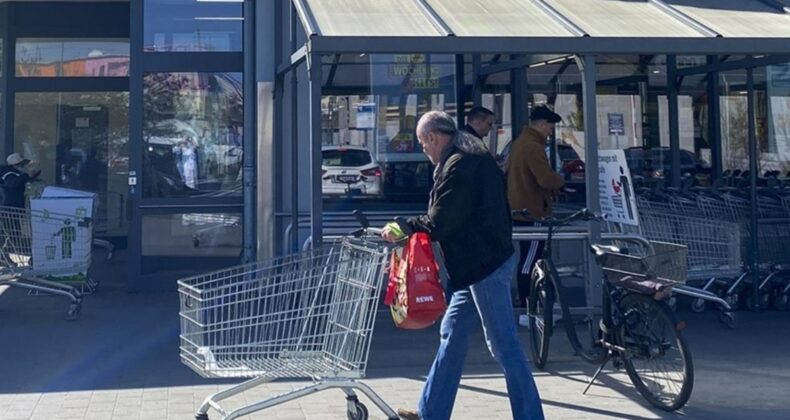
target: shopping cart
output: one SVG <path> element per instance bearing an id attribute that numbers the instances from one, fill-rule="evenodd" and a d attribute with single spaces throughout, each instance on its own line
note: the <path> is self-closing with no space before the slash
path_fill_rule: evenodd
<path id="1" fill-rule="evenodd" d="M 233 419 L 331 388 L 339 388 L 346 394 L 348 418 L 354 420 L 368 419 L 368 410 L 357 398 L 354 391 L 361 391 L 390 419 L 398 419 L 397 414 L 368 386 L 358 380 L 365 374 L 380 289 L 385 273 L 388 251 L 384 245 L 364 238 L 375 231 L 362 229 L 357 237 L 345 237 L 333 244 L 300 253 L 184 279 L 179 281 L 181 332 L 180 354 L 182 362 L 202 376 L 215 378 L 248 377 L 253 379 L 208 396 L 195 415 L 198 420 L 207 420 L 210 407 L 217 410 L 225 420 Z M 229 410 L 219 405 L 222 400 L 276 379 L 311 379 L 313 383 L 302 388 L 258 402 Z"/>
<path id="2" fill-rule="evenodd" d="M 94 218 L 94 230 L 95 236 L 106 236 L 108 233 L 122 231 L 124 227 L 125 196 L 120 193 L 112 191 L 97 193 L 97 203 L 96 214 Z M 115 246 L 110 240 L 94 237 L 93 246 L 105 249 L 107 253 L 106 259 L 111 261 L 114 254 Z M 98 283 L 95 283 L 95 287 L 98 287 Z"/>
<path id="3" fill-rule="evenodd" d="M 31 291 L 66 296 L 71 302 L 65 319 L 71 320 L 76 319 L 81 309 L 81 293 L 74 285 L 87 280 L 87 270 L 90 265 L 91 238 L 90 219 L 41 211 L 8 207 L 0 207 L 0 286 L 13 286 L 27 289 Z M 78 283 L 68 284 L 62 280 L 73 280 Z"/>

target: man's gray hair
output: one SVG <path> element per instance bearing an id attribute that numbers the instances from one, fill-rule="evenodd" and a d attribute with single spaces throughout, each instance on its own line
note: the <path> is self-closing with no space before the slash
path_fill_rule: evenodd
<path id="1" fill-rule="evenodd" d="M 458 130 L 454 120 L 451 116 L 444 112 L 440 111 L 430 111 L 422 115 L 417 125 L 418 135 L 421 133 L 439 133 L 449 136 L 454 146 L 466 153 L 473 154 L 486 154 L 488 151 L 484 143 L 479 139 L 464 131 Z"/>

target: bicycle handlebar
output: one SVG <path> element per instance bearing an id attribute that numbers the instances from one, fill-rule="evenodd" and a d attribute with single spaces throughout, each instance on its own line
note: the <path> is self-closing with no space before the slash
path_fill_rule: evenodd
<path id="1" fill-rule="evenodd" d="M 589 221 L 602 221 L 606 220 L 605 214 L 590 212 L 588 208 L 584 208 L 566 217 L 562 218 L 553 217 L 553 216 L 542 218 L 535 218 L 529 215 L 527 209 L 517 210 L 512 211 L 512 216 L 520 216 L 549 227 L 555 227 L 567 225 L 574 221 L 580 220 Z"/>

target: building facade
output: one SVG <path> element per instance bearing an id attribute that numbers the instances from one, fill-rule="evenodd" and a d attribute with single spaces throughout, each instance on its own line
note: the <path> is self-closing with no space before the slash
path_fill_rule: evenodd
<path id="1" fill-rule="evenodd" d="M 558 42 L 558 53 L 531 53 L 449 48 L 393 48 L 391 36 L 427 36 L 434 29 L 416 24 L 393 28 L 394 22 L 411 12 L 411 2 L 385 2 L 392 18 L 376 26 L 363 9 L 354 21 L 325 8 L 320 1 L 232 0 L 143 0 L 135 1 L 0 1 L 0 138 L 6 155 L 18 151 L 36 162 L 44 184 L 96 192 L 100 201 L 95 233 L 126 248 L 129 290 L 173 289 L 176 278 L 297 250 L 314 242 L 317 208 L 327 235 L 339 235 L 349 226 L 346 214 L 359 207 L 384 220 L 392 215 L 420 212 L 432 181 L 432 169 L 422 153 L 413 130 L 421 113 L 440 108 L 463 120 L 465 111 L 474 105 L 486 106 L 496 113 L 496 127 L 485 141 L 497 152 L 518 134 L 531 108 L 546 103 L 563 116 L 549 154 L 576 190 L 562 198 L 572 204 L 585 202 L 587 127 L 594 127 L 597 149 L 626 149 L 632 174 L 658 181 L 674 182 L 688 174 L 709 181 L 727 172 L 749 170 L 749 92 L 754 100 L 758 169 L 788 174 L 790 164 L 790 56 L 746 54 L 738 43 L 731 54 L 688 46 L 683 54 L 634 48 L 595 54 L 595 118 L 596 125 L 585 125 L 583 59 Z M 535 15 L 534 31 L 563 31 L 594 38 L 588 44 L 610 49 L 610 39 L 628 37 L 630 27 L 615 28 L 589 19 L 584 7 L 565 0 L 546 1 L 560 18 L 543 10 L 513 11 Z M 680 2 L 674 15 L 651 10 L 657 28 L 643 27 L 644 32 L 672 29 L 692 44 L 712 30 L 740 39 L 756 36 L 736 27 L 716 26 L 718 16 L 703 9 L 689 9 Z M 440 31 L 486 32 L 450 18 L 468 11 L 450 9 L 451 1 L 428 1 L 430 14 L 448 17 L 431 21 Z M 338 38 L 372 35 L 364 45 L 313 55 L 306 47 L 329 32 Z M 744 1 L 744 10 L 714 10 L 757 17 L 766 16 L 781 24 L 779 2 Z M 641 10 L 648 5 L 630 4 L 622 7 Z M 508 28 L 505 19 L 496 28 Z"/>

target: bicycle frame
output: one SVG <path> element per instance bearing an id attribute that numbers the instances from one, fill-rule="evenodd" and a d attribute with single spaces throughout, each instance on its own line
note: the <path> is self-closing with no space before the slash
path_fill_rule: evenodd
<path id="1" fill-rule="evenodd" d="M 555 224 L 551 223 L 547 224 L 548 232 L 547 239 L 544 244 L 543 257 L 541 258 L 549 269 L 549 275 L 552 279 L 556 298 L 560 306 L 564 320 L 571 320 L 571 314 L 567 303 L 565 289 L 561 278 L 552 258 L 552 242 Z M 601 327 L 597 327 L 593 321 L 589 327 L 602 329 L 605 335 L 602 341 L 607 342 L 611 342 L 611 332 L 614 326 L 611 311 L 611 293 L 605 281 L 603 287 L 602 306 L 602 323 Z M 564 322 L 564 328 L 573 349 L 578 354 L 586 361 L 593 364 L 597 364 L 602 362 L 606 356 L 606 352 L 601 352 L 596 358 L 585 356 L 589 356 L 580 341 L 573 322 Z M 594 337 L 592 329 L 590 337 Z"/>

